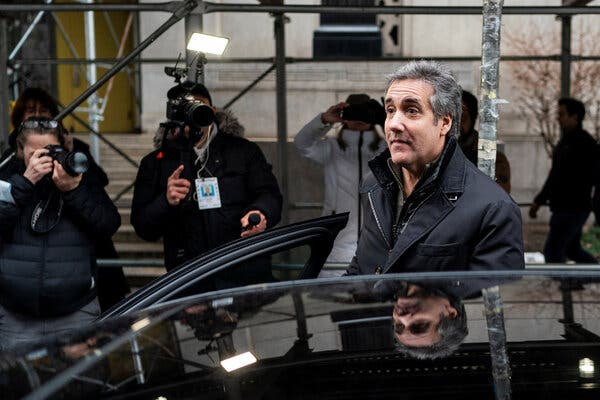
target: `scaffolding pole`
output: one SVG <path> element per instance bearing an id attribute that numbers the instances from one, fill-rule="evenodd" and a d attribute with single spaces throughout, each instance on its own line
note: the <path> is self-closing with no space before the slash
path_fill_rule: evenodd
<path id="1" fill-rule="evenodd" d="M 273 13 L 336 13 L 406 15 L 481 15 L 484 8 L 476 6 L 372 6 L 365 7 L 353 6 L 290 5 L 270 6 L 270 5 L 230 3 L 215 3 L 199 1 L 199 6 L 192 12 L 201 14 L 217 12 Z M 143 3 L 133 4 L 105 3 L 92 5 L 71 3 L 47 4 L 0 4 L 0 12 L 29 12 L 46 11 L 63 12 L 100 11 L 141 11 L 173 13 L 184 1 L 172 1 L 160 3 Z M 600 6 L 509 6 L 503 8 L 503 15 L 561 15 L 600 14 Z"/>
<path id="2" fill-rule="evenodd" d="M 506 348 L 506 336 L 503 311 L 503 305 L 501 296 L 499 292 L 499 286 L 494 287 L 482 290 L 490 348 L 490 352 L 494 385 L 494 389 L 496 400 L 511 400 L 511 386 L 510 381 L 511 375 L 510 364 Z"/>
<path id="3" fill-rule="evenodd" d="M 570 97 L 570 86 L 571 64 L 572 57 L 571 52 L 571 28 L 572 16 L 560 16 L 561 26 L 561 92 L 561 97 Z"/>
<path id="4" fill-rule="evenodd" d="M 495 180 L 496 141 L 497 137 L 498 105 L 505 102 L 499 98 L 498 88 L 499 84 L 500 38 L 502 7 L 503 0 L 484 0 L 482 39 L 482 47 L 480 100 L 480 133 L 478 143 L 478 167 L 491 178 Z"/>
<path id="5" fill-rule="evenodd" d="M 96 43 L 94 13 L 93 11 L 86 11 L 84 15 L 85 41 L 86 49 L 86 57 L 93 60 L 96 58 Z M 99 98 L 95 90 L 88 99 L 88 122 L 93 131 L 99 131 L 99 122 L 100 118 L 99 111 Z M 99 142 L 97 136 L 90 133 L 90 153 L 98 165 L 101 165 L 99 146 Z M 96 82 L 97 78 L 97 64 L 93 63 L 88 66 L 86 75 L 88 82 Z M 86 3 L 93 4 L 93 0 L 82 0 Z"/>
<path id="6" fill-rule="evenodd" d="M 60 112 L 56 119 L 60 120 L 70 113 L 79 105 L 83 102 L 100 87 L 123 68 L 136 57 L 146 48 L 151 44 L 161 35 L 176 23 L 187 15 L 197 6 L 197 2 L 193 0 L 188 0 L 178 3 L 179 7 L 174 12 L 172 16 L 155 31 L 136 47 L 132 52 L 122 59 L 108 71 L 96 82 L 87 89 L 77 98 Z"/>
<path id="7" fill-rule="evenodd" d="M 478 168 L 491 178 L 495 178 L 496 143 L 498 114 L 498 105 L 504 102 L 498 98 L 499 76 L 501 23 L 503 0 L 484 0 L 483 11 L 482 46 L 481 79 L 481 108 L 480 133 L 478 143 Z M 511 399 L 510 366 L 506 346 L 506 335 L 504 321 L 502 301 L 499 291 L 500 287 L 496 286 L 482 291 L 486 316 L 495 394 L 497 400 L 507 400 Z"/>
<path id="8" fill-rule="evenodd" d="M 275 51 L 276 81 L 276 99 L 277 121 L 277 138 L 278 168 L 279 174 L 278 179 L 283 199 L 281 224 L 286 226 L 289 222 L 289 203 L 288 180 L 287 138 L 287 116 L 286 89 L 285 30 L 286 17 L 283 13 L 274 14 Z"/>
<path id="9" fill-rule="evenodd" d="M 13 60 L 20 50 L 29 37 L 32 32 L 35 28 L 43 16 L 45 12 L 43 11 L 39 11 L 17 44 L 13 50 L 10 54 L 8 58 L 9 60 Z M 52 3 L 52 0 L 45 0 L 46 4 Z M 7 37 L 6 35 L 2 37 Z"/>
<path id="10" fill-rule="evenodd" d="M 4 151 L 8 143 L 9 127 L 8 123 L 9 119 L 9 108 L 8 99 L 9 85 L 8 74 L 6 73 L 0 73 L 0 151 Z M 2 39 L 0 42 L 0 66 L 6 71 L 8 59 L 8 55 L 7 40 Z M 6 18 L 0 15 L 0 38 L 6 38 L 8 34 L 8 23 Z"/>

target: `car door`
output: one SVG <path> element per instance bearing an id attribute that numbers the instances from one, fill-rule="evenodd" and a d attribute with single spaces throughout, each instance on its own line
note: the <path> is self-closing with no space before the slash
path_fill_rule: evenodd
<path id="1" fill-rule="evenodd" d="M 139 310 L 171 300 L 209 291 L 268 282 L 316 278 L 324 264 L 333 246 L 334 241 L 339 231 L 347 225 L 348 213 L 342 213 L 292 224 L 266 231 L 260 234 L 237 240 L 198 257 L 156 279 L 116 305 L 101 316 L 103 319 Z"/>

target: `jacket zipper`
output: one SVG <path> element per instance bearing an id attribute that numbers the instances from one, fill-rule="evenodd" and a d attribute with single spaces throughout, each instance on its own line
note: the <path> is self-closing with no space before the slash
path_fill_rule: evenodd
<path id="1" fill-rule="evenodd" d="M 402 224 L 402 227 L 399 233 L 400 234 L 402 234 L 408 225 L 413 216 L 418 210 L 422 205 L 425 202 L 436 192 L 432 191 L 428 196 L 423 199 L 411 213 L 405 223 Z"/>
<path id="2" fill-rule="evenodd" d="M 379 230 L 389 250 L 393 249 L 392 248 L 389 241 L 387 239 L 382 228 L 380 221 L 378 217 L 373 203 L 372 196 L 371 192 L 367 193 L 371 209 L 377 224 Z"/>

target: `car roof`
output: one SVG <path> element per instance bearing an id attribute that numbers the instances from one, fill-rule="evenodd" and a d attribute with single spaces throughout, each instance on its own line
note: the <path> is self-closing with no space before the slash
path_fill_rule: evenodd
<path id="1" fill-rule="evenodd" d="M 241 393 L 243 398 L 283 397 L 352 398 L 402 396 L 428 398 L 490 398 L 499 387 L 523 396 L 535 393 L 554 399 L 567 392 L 597 394 L 599 379 L 595 367 L 600 360 L 598 285 L 600 274 L 598 270 L 574 271 L 547 270 L 523 271 L 432 273 L 333 278 L 265 284 L 201 294 L 102 322 L 65 336 L 47 338 L 44 342 L 2 354 L 0 394 L 42 399 L 54 395 L 67 398 L 136 396 L 178 398 L 194 393 L 212 398 L 223 398 L 233 393 Z M 448 300 L 453 307 L 464 307 L 468 333 L 452 351 L 433 349 L 434 355 L 408 352 L 399 345 L 394 323 L 403 309 L 402 302 L 415 300 Z M 256 357 L 256 361 L 233 372 L 227 372 L 220 362 L 244 355 Z"/>

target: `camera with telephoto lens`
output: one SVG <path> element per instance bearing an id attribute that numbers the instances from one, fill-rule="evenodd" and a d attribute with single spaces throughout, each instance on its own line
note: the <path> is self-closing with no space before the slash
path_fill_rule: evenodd
<path id="1" fill-rule="evenodd" d="M 385 111 L 381 105 L 374 99 L 370 99 L 368 102 L 357 104 L 351 104 L 347 106 L 342 110 L 341 117 L 342 118 L 347 121 L 359 121 L 367 123 L 374 126 L 375 124 L 383 126 L 386 117 L 385 115 Z"/>
<path id="2" fill-rule="evenodd" d="M 192 94 L 182 94 L 184 95 L 168 100 L 167 103 L 166 116 L 170 121 L 175 122 L 192 127 L 197 129 L 211 125 L 214 121 L 215 115 L 213 110 L 208 104 L 196 99 Z"/>
<path id="3" fill-rule="evenodd" d="M 48 145 L 44 147 L 49 151 L 45 155 L 59 162 L 63 168 L 69 175 L 74 176 L 84 173 L 88 170 L 89 164 L 87 156 L 83 153 L 74 151 L 70 152 L 59 145 Z"/>

